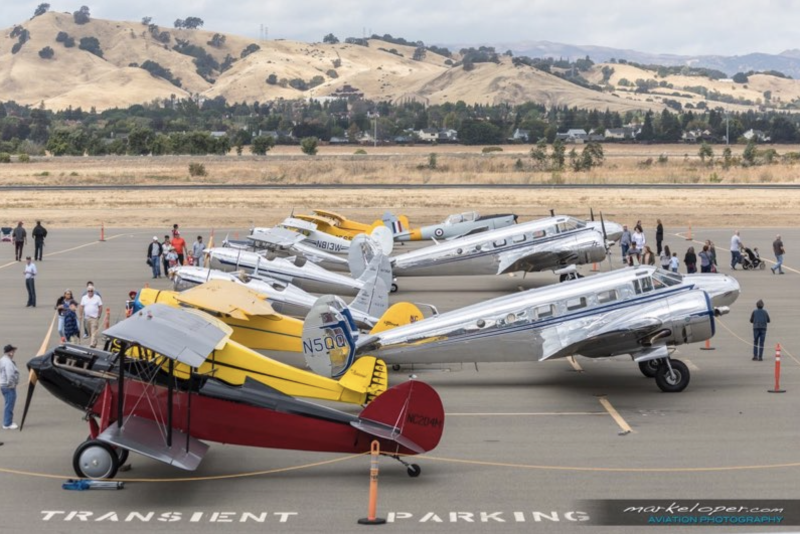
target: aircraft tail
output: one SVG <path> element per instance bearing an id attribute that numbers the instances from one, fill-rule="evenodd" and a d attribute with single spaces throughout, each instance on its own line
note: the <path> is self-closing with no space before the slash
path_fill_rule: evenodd
<path id="1" fill-rule="evenodd" d="M 391 230 L 393 235 L 407 233 L 410 228 L 408 217 L 404 215 L 397 216 L 390 212 L 386 212 L 383 217 L 381 222 L 388 228 Z"/>
<path id="2" fill-rule="evenodd" d="M 365 271 L 359 279 L 365 281 L 364 285 L 350 305 L 354 309 L 372 317 L 380 317 L 389 309 L 389 295 L 392 282 L 391 266 L 388 258 L 382 254 L 373 258 Z"/>
<path id="3" fill-rule="evenodd" d="M 381 317 L 378 323 L 371 329 L 370 334 L 376 334 L 394 328 L 421 320 L 424 316 L 420 309 L 414 304 L 407 302 L 400 302 L 391 306 Z"/>
<path id="4" fill-rule="evenodd" d="M 360 279 L 366 281 L 374 276 L 369 270 L 373 262 L 377 260 L 377 264 L 380 275 L 388 287 L 392 285 L 391 263 L 386 253 L 382 247 L 376 240 L 371 237 L 364 234 L 360 234 L 353 239 L 350 245 L 348 253 L 348 262 L 350 273 L 353 278 Z"/>
<path id="5" fill-rule="evenodd" d="M 322 376 L 333 378 L 338 378 L 343 376 L 355 361 L 356 342 L 358 338 L 358 330 L 350 312 L 346 305 L 339 297 L 327 295 L 317 300 L 307 315 L 303 324 L 302 337 L 303 353 L 307 364 L 312 371 Z"/>
<path id="6" fill-rule="evenodd" d="M 371 356 L 367 356 L 358 358 L 339 381 L 339 384 L 345 389 L 367 395 L 363 404 L 368 404 L 388 389 L 388 371 L 384 361 Z"/>
<path id="7" fill-rule="evenodd" d="M 366 433 L 397 444 L 402 448 L 396 452 L 407 454 L 421 454 L 432 450 L 439 444 L 444 428 L 444 410 L 440 397 L 432 387 L 422 382 L 411 380 L 398 385 L 388 390 L 366 407 L 360 414 L 353 426 Z"/>

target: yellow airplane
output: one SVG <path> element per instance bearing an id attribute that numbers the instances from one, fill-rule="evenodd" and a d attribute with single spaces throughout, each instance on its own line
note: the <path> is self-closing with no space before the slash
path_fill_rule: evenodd
<path id="1" fill-rule="evenodd" d="M 315 209 L 310 215 L 293 215 L 294 218 L 302 220 L 316 224 L 318 230 L 344 239 L 351 240 L 356 236 L 362 234 L 370 235 L 375 228 L 386 226 L 383 220 L 378 220 L 370 224 L 362 223 L 348 219 L 344 216 L 331 211 Z M 397 218 L 408 228 L 408 221 L 407 217 L 402 215 Z"/>
<path id="2" fill-rule="evenodd" d="M 276 355 L 302 352 L 302 321 L 277 314 L 263 295 L 241 285 L 222 280 L 213 280 L 181 293 L 143 288 L 136 299 L 144 306 L 156 303 L 199 310 L 229 333 L 228 341 L 207 359 L 198 372 L 212 374 L 217 378 L 234 385 L 242 385 L 247 378 L 254 379 L 289 395 L 359 404 L 366 404 L 388 388 L 388 375 L 384 361 L 373 358 L 361 365 L 359 360 L 339 381 L 320 377 L 313 373 L 279 362 L 256 351 L 260 350 Z M 189 379 L 189 369 L 179 363 L 174 373 L 180 378 Z"/>

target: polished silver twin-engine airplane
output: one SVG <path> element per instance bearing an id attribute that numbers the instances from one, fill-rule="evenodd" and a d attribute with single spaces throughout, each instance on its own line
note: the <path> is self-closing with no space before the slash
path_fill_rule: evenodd
<path id="1" fill-rule="evenodd" d="M 612 222 L 589 222 L 566 216 L 554 216 L 502 228 L 439 243 L 392 257 L 392 271 L 395 276 L 436 276 L 505 274 L 519 271 L 528 272 L 560 269 L 577 265 L 604 261 L 609 246 L 622 235 L 622 226 Z M 571 277 L 569 273 L 561 272 L 561 281 Z"/>
<path id="2" fill-rule="evenodd" d="M 303 350 L 310 369 L 325 376 L 339 376 L 359 356 L 372 355 L 394 366 L 423 363 L 542 361 L 579 355 L 593 359 L 628 354 L 647 377 L 654 377 L 659 388 L 666 392 L 680 392 L 689 384 L 690 370 L 684 363 L 669 356 L 677 345 L 701 342 L 711 338 L 715 332 L 715 317 L 726 313 L 739 294 L 739 283 L 726 274 L 683 275 L 648 266 L 633 269 L 627 268 L 502 297 L 423 319 L 420 311 L 409 304 L 401 303 L 394 306 L 406 306 L 403 320 L 393 319 L 400 326 L 378 323 L 368 336 L 346 331 L 346 307 L 340 299 L 335 304 L 330 296 L 321 298 L 306 319 L 303 331 Z"/>

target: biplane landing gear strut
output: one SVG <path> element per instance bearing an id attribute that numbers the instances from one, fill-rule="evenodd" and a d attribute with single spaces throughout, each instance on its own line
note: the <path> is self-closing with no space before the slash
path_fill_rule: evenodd
<path id="1" fill-rule="evenodd" d="M 678 392 L 682 391 L 688 386 L 690 379 L 690 373 L 687 365 L 680 361 L 669 358 L 663 358 L 656 371 L 655 380 L 658 387 L 665 392 Z"/>
<path id="2" fill-rule="evenodd" d="M 421 467 L 417 464 L 407 462 L 398 456 L 389 456 L 396 460 L 406 467 L 407 473 L 410 477 L 414 478 L 418 477 L 421 473 Z"/>

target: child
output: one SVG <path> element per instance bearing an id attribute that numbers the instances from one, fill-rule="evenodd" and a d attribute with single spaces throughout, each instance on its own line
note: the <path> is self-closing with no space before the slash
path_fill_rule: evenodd
<path id="1" fill-rule="evenodd" d="M 77 308 L 77 304 L 74 300 L 70 302 L 69 307 L 65 312 L 64 319 L 64 338 L 71 343 L 80 344 L 80 331 L 76 312 Z"/>
<path id="2" fill-rule="evenodd" d="M 673 253 L 672 257 L 670 260 L 670 268 L 672 272 L 676 272 L 677 274 L 679 267 L 679 259 L 678 261 L 677 253 Z"/>

